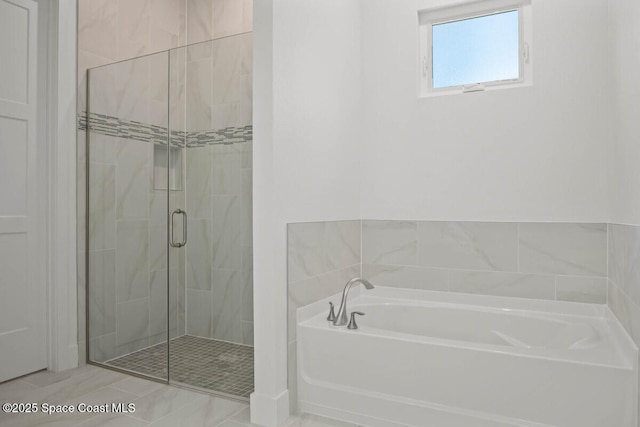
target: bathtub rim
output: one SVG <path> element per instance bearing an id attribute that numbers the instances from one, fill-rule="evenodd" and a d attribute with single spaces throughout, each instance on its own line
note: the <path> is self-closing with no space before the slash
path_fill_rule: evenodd
<path id="1" fill-rule="evenodd" d="M 337 333 L 358 333 L 371 336 L 383 336 L 388 339 L 415 342 L 512 355 L 518 357 L 553 360 L 569 363 L 577 363 L 619 369 L 637 369 L 638 361 L 638 348 L 615 315 L 607 305 L 521 298 L 468 294 L 378 286 L 372 290 L 363 291 L 359 285 L 350 293 L 348 308 L 360 304 L 379 303 L 383 300 L 393 303 L 409 303 L 417 305 L 432 303 L 439 306 L 478 311 L 478 307 L 486 308 L 490 311 L 507 310 L 518 315 L 537 314 L 552 316 L 566 316 L 596 319 L 606 323 L 611 334 L 609 346 L 615 346 L 619 354 L 619 363 L 609 363 L 601 361 L 583 360 L 573 357 L 563 356 L 563 350 L 529 349 L 524 350 L 518 348 L 448 339 L 390 332 L 381 329 L 363 328 L 357 331 L 351 331 L 340 327 L 330 328 Z M 342 295 L 338 293 L 297 309 L 296 328 L 306 327 L 326 328 L 327 324 L 320 322 L 313 324 L 314 319 L 323 313 L 328 313 L 328 301 L 339 302 Z"/>

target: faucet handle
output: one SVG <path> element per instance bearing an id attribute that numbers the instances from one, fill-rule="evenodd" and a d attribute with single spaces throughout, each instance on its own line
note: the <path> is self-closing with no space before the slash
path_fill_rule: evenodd
<path id="1" fill-rule="evenodd" d="M 327 316 L 327 321 L 331 321 L 331 322 L 335 321 L 336 317 L 336 315 L 334 309 L 334 304 L 331 302 L 329 302 L 330 307 L 330 311 L 328 317 Z"/>
<path id="2" fill-rule="evenodd" d="M 355 315 L 365 315 L 365 313 L 357 311 L 355 311 L 351 313 L 351 317 L 349 322 L 347 326 L 348 329 L 354 329 L 352 330 L 358 329 L 358 326 L 355 319 Z"/>

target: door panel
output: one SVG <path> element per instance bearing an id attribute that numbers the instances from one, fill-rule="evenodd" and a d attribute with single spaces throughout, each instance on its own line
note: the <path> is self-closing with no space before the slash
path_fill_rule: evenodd
<path id="1" fill-rule="evenodd" d="M 43 279 L 42 239 L 37 204 L 38 197 L 37 137 L 36 121 L 37 101 L 36 91 L 37 65 L 37 4 L 31 0 L 0 0 L 0 106 L 0 356 L 0 382 L 46 367 L 46 286 Z"/>

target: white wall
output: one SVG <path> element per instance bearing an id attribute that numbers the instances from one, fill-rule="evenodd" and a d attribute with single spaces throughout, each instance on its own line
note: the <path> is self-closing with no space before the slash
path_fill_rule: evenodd
<path id="1" fill-rule="evenodd" d="M 520 88 L 419 99 L 417 95 L 417 4 L 426 4 L 425 0 L 369 0 L 362 3 L 365 132 L 362 168 L 362 218 L 399 219 L 528 221 L 607 221 L 607 154 L 610 149 L 610 95 L 607 30 L 607 0 L 601 0 L 534 0 L 533 5 L 533 86 Z"/>
<path id="2" fill-rule="evenodd" d="M 640 70 L 640 52 L 637 48 L 640 44 L 640 3 L 633 0 L 610 0 L 610 29 L 612 48 L 613 80 L 615 92 L 614 105 L 614 139 L 612 147 L 613 156 L 611 168 L 612 174 L 611 196 L 612 214 L 612 222 L 640 225 L 640 169 L 638 165 L 640 158 L 640 120 L 640 82 L 637 77 Z"/>
<path id="3" fill-rule="evenodd" d="M 255 318 L 261 320 L 255 323 L 255 392 L 252 396 L 252 421 L 264 425 L 275 425 L 288 414 L 288 399 L 286 393 L 287 274 L 286 255 L 286 223 L 319 220 L 353 219 L 359 217 L 359 184 L 361 84 L 360 31 L 360 2 L 356 0 L 263 0 L 254 3 L 254 101 L 254 302 Z"/>

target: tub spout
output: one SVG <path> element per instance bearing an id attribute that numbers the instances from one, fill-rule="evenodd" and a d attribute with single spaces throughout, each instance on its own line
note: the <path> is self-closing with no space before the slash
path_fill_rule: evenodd
<path id="1" fill-rule="evenodd" d="M 348 294 L 351 286 L 357 283 L 362 283 L 366 289 L 373 289 L 374 287 L 368 280 L 360 278 L 354 278 L 349 280 L 345 286 L 343 292 L 340 307 L 337 314 L 333 324 L 337 326 L 342 326 L 348 324 L 348 319 L 347 306 L 346 306 Z"/>

